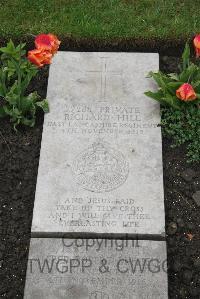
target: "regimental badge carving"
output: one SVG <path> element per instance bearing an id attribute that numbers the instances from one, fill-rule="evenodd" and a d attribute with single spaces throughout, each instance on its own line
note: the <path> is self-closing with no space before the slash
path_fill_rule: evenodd
<path id="1" fill-rule="evenodd" d="M 128 163 L 125 159 L 124 155 L 119 151 L 112 148 L 101 142 L 97 142 L 92 144 L 89 148 L 79 154 L 75 159 L 73 163 L 72 170 L 75 176 L 77 183 L 87 190 L 94 192 L 107 192 L 117 188 L 123 184 L 126 180 L 128 176 L 129 171 L 129 167 Z"/>

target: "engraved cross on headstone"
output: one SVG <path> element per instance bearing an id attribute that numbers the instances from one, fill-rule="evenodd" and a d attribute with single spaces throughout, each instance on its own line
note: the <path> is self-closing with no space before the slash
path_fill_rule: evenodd
<path id="1" fill-rule="evenodd" d="M 90 70 L 85 72 L 90 73 L 100 73 L 101 75 L 101 80 L 100 87 L 101 85 L 100 94 L 100 102 L 106 102 L 107 84 L 107 75 L 110 74 L 120 76 L 123 74 L 121 72 L 111 71 L 109 71 L 107 65 L 107 59 L 108 61 L 109 57 L 100 57 L 101 61 L 101 70 Z"/>

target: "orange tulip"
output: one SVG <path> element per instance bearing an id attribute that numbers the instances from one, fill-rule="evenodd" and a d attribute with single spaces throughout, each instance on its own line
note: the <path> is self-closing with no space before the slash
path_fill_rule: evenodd
<path id="1" fill-rule="evenodd" d="M 200 57 L 200 34 L 198 35 L 196 35 L 193 41 L 196 53 L 196 56 L 197 58 Z"/>
<path id="2" fill-rule="evenodd" d="M 176 90 L 176 95 L 180 100 L 185 101 L 192 101 L 196 99 L 197 97 L 195 92 L 192 86 L 193 85 L 187 84 L 189 83 L 185 83 L 181 85 L 179 89 Z"/>
<path id="3" fill-rule="evenodd" d="M 35 45 L 37 49 L 41 49 L 49 51 L 50 53 L 54 55 L 58 50 L 60 43 L 61 43 L 55 35 L 51 34 L 41 34 L 37 36 L 35 40 Z"/>
<path id="4" fill-rule="evenodd" d="M 28 57 L 29 61 L 33 63 L 34 64 L 39 67 L 43 67 L 45 64 L 49 64 L 51 63 L 52 55 L 51 53 L 45 50 L 41 49 L 35 49 L 28 52 Z"/>

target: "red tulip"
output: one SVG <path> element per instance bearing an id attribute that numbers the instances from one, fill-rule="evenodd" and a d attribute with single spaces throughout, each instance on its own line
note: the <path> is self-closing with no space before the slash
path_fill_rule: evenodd
<path id="1" fill-rule="evenodd" d="M 37 36 L 35 40 L 35 45 L 37 49 L 41 49 L 49 51 L 53 56 L 58 50 L 60 43 L 61 43 L 55 35 L 51 34 L 41 34 Z"/>
<path id="2" fill-rule="evenodd" d="M 176 95 L 180 100 L 185 101 L 192 101 L 196 99 L 197 97 L 195 92 L 192 86 L 193 85 L 187 84 L 189 83 L 185 83 L 183 84 L 179 87 L 180 88 L 176 90 Z"/>
<path id="3" fill-rule="evenodd" d="M 35 49 L 28 52 L 28 57 L 29 61 L 33 63 L 34 64 L 39 67 L 43 67 L 45 64 L 49 64 L 51 63 L 52 55 L 51 53 L 45 50 L 41 49 Z"/>
<path id="4" fill-rule="evenodd" d="M 196 35 L 193 41 L 196 53 L 196 56 L 197 58 L 200 57 L 200 34 L 198 35 Z"/>

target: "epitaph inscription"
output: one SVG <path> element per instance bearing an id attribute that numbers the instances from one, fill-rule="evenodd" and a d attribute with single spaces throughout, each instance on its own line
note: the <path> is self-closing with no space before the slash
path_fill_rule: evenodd
<path id="1" fill-rule="evenodd" d="M 49 218 L 50 222 L 58 225 L 63 228 L 63 232 L 67 226 L 70 232 L 75 226 L 77 231 L 84 230 L 93 231 L 95 228 L 100 230 L 104 230 L 109 232 L 113 227 L 117 226 L 124 229 L 133 231 L 131 233 L 136 233 L 141 227 L 143 222 L 146 222 L 151 219 L 151 217 L 143 206 L 137 206 L 135 200 L 131 198 L 127 199 L 122 199 L 122 198 L 114 200 L 108 197 L 94 197 L 90 197 L 68 198 L 63 201 L 58 201 L 55 205 L 55 210 L 51 212 Z"/>
<path id="2" fill-rule="evenodd" d="M 50 68 L 47 97 L 50 103 L 50 113 L 45 115 L 34 210 L 33 217 L 32 233 L 36 236 L 40 233 L 69 233 L 78 232 L 106 234 L 148 234 L 163 235 L 165 226 L 163 184 L 161 131 L 158 125 L 160 121 L 160 112 L 158 104 L 144 96 L 144 92 L 152 87 L 152 80 L 145 78 L 148 71 L 158 68 L 158 54 L 120 53 L 91 53 L 59 52 Z"/>

